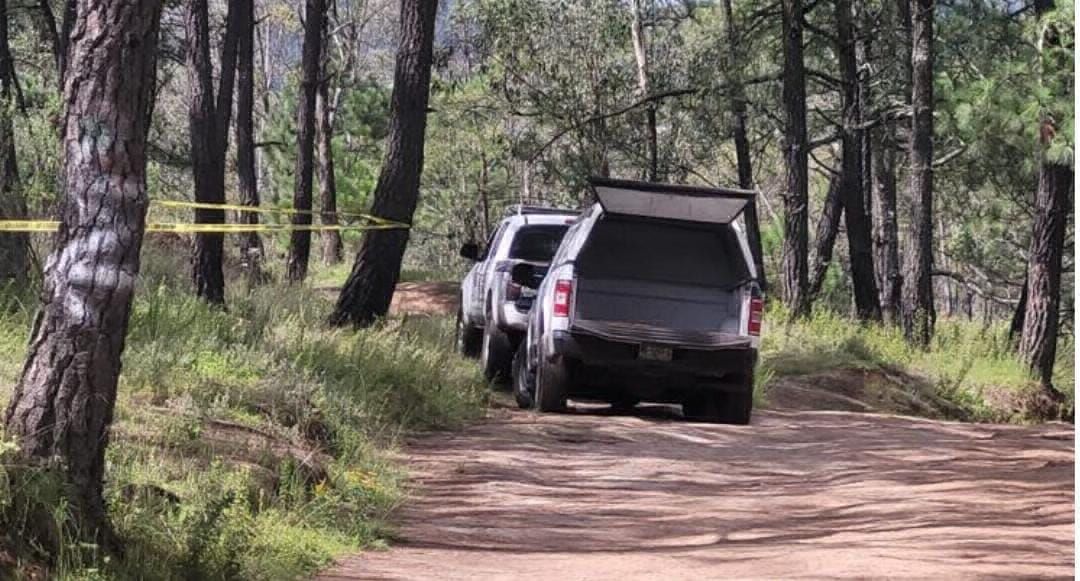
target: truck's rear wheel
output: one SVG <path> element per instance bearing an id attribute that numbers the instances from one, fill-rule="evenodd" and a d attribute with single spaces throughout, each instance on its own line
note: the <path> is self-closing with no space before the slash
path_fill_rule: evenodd
<path id="1" fill-rule="evenodd" d="M 724 393 L 720 404 L 718 421 L 725 424 L 744 425 L 748 425 L 751 419 L 753 403 L 753 395 L 752 391 Z"/>
<path id="2" fill-rule="evenodd" d="M 528 370 L 527 353 L 527 343 L 523 340 L 515 354 L 513 362 L 513 389 L 515 400 L 521 409 L 529 409 L 534 406 L 535 400 L 533 393 L 535 379 Z"/>
<path id="3" fill-rule="evenodd" d="M 513 355 L 511 342 L 507 334 L 496 328 L 492 324 L 488 324 L 483 333 L 481 351 L 481 360 L 485 378 L 500 384 L 504 383 L 510 379 L 511 364 Z"/>
<path id="4" fill-rule="evenodd" d="M 567 406 L 567 393 L 568 375 L 564 364 L 560 359 L 552 362 L 541 356 L 537 366 L 536 389 L 536 409 L 541 412 L 560 412 L 565 410 Z"/>
<path id="5" fill-rule="evenodd" d="M 746 425 L 750 423 L 753 404 L 753 393 L 751 389 L 731 392 L 703 391 L 689 396 L 683 403 L 683 414 L 685 418 L 694 421 L 740 425 Z"/>
<path id="6" fill-rule="evenodd" d="M 459 308 L 457 315 L 455 336 L 456 340 L 456 347 L 459 353 L 465 357 L 474 358 L 479 357 L 483 338 L 483 331 L 468 324 L 465 320 L 462 312 Z"/>

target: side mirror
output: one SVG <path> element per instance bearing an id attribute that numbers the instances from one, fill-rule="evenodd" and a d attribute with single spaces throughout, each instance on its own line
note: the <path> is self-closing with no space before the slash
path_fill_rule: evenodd
<path id="1" fill-rule="evenodd" d="M 475 261 L 479 260 L 480 254 L 480 250 L 478 244 L 474 242 L 469 242 L 462 245 L 459 252 L 460 256 L 467 259 Z"/>
<path id="2" fill-rule="evenodd" d="M 533 264 L 523 263 L 518 263 L 512 267 L 510 274 L 513 282 L 523 287 L 534 289 L 538 288 L 539 285 L 536 279 L 536 269 Z"/>

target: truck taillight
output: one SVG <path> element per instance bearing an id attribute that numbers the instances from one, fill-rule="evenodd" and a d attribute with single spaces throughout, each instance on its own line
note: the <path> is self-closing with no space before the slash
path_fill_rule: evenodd
<path id="1" fill-rule="evenodd" d="M 553 315 L 556 317 L 569 317 L 571 297 L 572 293 L 572 281 L 567 279 L 562 279 L 555 282 L 553 308 Z"/>
<path id="2" fill-rule="evenodd" d="M 760 336 L 764 306 L 762 298 L 758 297 L 751 297 L 749 305 L 748 334 L 754 336 Z"/>
<path id="3" fill-rule="evenodd" d="M 521 286 L 517 284 L 512 281 L 507 281 L 505 292 L 505 300 L 510 301 L 516 301 L 521 295 Z"/>

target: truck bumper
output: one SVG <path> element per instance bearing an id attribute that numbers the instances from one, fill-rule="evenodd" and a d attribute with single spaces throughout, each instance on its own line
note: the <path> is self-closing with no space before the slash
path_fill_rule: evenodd
<path id="1" fill-rule="evenodd" d="M 572 378 L 571 392 L 579 396 L 612 399 L 619 394 L 632 393 L 642 400 L 680 402 L 689 393 L 703 391 L 745 392 L 753 389 L 753 371 L 759 354 L 756 349 L 744 347 L 724 349 L 673 348 L 671 361 L 657 361 L 640 358 L 640 343 L 615 341 L 567 331 L 553 333 L 555 355 L 563 360 Z"/>

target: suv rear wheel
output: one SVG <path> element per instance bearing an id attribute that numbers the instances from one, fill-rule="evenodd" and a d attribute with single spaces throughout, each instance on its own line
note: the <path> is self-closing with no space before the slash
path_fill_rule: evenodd
<path id="1" fill-rule="evenodd" d="M 455 338 L 456 338 L 456 347 L 459 353 L 465 357 L 474 358 L 479 357 L 482 344 L 483 335 L 482 330 L 467 324 L 460 308 L 457 314 Z"/>
<path id="2" fill-rule="evenodd" d="M 746 425 L 750 423 L 753 404 L 753 382 L 751 378 L 740 390 L 731 392 L 704 390 L 689 396 L 683 403 L 683 414 L 686 419 L 694 421 L 740 425 Z"/>
<path id="3" fill-rule="evenodd" d="M 513 353 L 510 339 L 507 334 L 494 327 L 490 322 L 485 328 L 482 338 L 481 355 L 481 360 L 485 378 L 500 384 L 509 380 Z"/>
<path id="4" fill-rule="evenodd" d="M 750 422 L 753 404 L 753 395 L 752 391 L 745 391 L 725 393 L 720 408 L 719 422 L 727 424 L 742 425 L 748 425 Z"/>
<path id="5" fill-rule="evenodd" d="M 560 412 L 565 410 L 567 405 L 567 392 L 568 374 L 563 360 L 547 361 L 545 357 L 541 356 L 537 364 L 536 391 L 536 409 L 541 412 Z"/>

